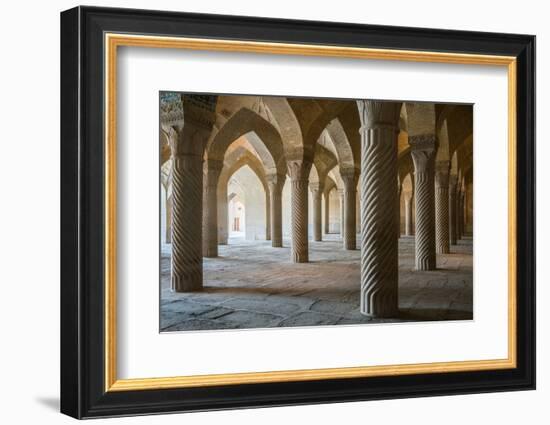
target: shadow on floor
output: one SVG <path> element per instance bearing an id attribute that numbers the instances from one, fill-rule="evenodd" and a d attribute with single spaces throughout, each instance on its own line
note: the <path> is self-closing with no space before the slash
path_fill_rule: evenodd
<path id="1" fill-rule="evenodd" d="M 470 312 L 458 310 L 446 309 L 402 309 L 399 313 L 399 319 L 406 320 L 431 321 L 450 320 L 472 320 L 474 315 Z"/>

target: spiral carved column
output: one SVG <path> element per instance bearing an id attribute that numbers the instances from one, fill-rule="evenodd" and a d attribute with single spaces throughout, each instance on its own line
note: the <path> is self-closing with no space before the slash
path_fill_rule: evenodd
<path id="1" fill-rule="evenodd" d="M 449 231 L 449 172 L 448 161 L 437 163 L 435 175 L 435 196 L 436 226 L 436 254 L 448 254 L 450 251 L 449 246 L 450 242 Z"/>
<path id="2" fill-rule="evenodd" d="M 223 161 L 208 160 L 204 167 L 206 172 L 204 186 L 204 204 L 205 208 L 203 212 L 203 257 L 218 257 L 218 215 L 217 200 L 218 194 L 217 192 L 219 175 L 223 166 Z"/>
<path id="3" fill-rule="evenodd" d="M 170 126 L 173 137 L 169 139 L 172 163 L 172 224 L 171 285 L 172 291 L 183 292 L 201 290 L 203 285 L 202 250 L 203 174 L 203 161 L 204 149 L 215 119 L 215 106 L 217 98 L 212 96 L 181 95 L 183 114 L 176 122 L 172 122 L 170 116 L 166 118 L 161 115 L 161 124 Z"/>
<path id="4" fill-rule="evenodd" d="M 415 229 L 415 265 L 417 270 L 434 270 L 436 266 L 435 237 L 435 225 L 434 176 L 435 136 L 429 135 L 424 136 L 409 137 L 409 142 L 412 148 L 411 152 L 414 164 L 415 190 L 415 210 L 416 214 Z"/>
<path id="5" fill-rule="evenodd" d="M 316 182 L 318 183 L 310 183 L 310 189 L 312 194 L 313 204 L 313 241 L 322 241 L 322 202 L 323 184 Z"/>
<path id="6" fill-rule="evenodd" d="M 451 176 L 449 183 L 449 239 L 451 245 L 457 245 L 457 220 L 456 189 L 456 176 Z"/>
<path id="7" fill-rule="evenodd" d="M 343 227 L 344 231 L 343 238 L 343 247 L 347 250 L 356 250 L 356 187 L 358 175 L 356 176 L 355 170 L 341 170 L 341 176 L 344 183 L 344 223 Z"/>
<path id="8" fill-rule="evenodd" d="M 412 197 L 410 194 L 409 196 L 405 196 L 405 235 L 410 236 L 414 235 L 413 234 L 412 210 L 413 207 L 412 202 Z"/>
<path id="9" fill-rule="evenodd" d="M 274 175 L 267 176 L 270 198 L 271 232 L 272 247 L 283 247 L 282 232 L 282 190 L 286 176 Z"/>
<path id="10" fill-rule="evenodd" d="M 172 157 L 173 175 L 172 216 L 172 256 L 171 260 L 172 276 L 171 283 L 172 289 L 178 292 L 194 291 L 202 289 L 202 223 L 202 157 L 194 155 L 176 155 Z"/>
<path id="11" fill-rule="evenodd" d="M 301 159 L 299 160 L 292 160 L 288 161 L 288 168 L 291 181 L 291 202 L 292 206 L 291 213 L 291 229 L 292 233 L 291 242 L 291 260 L 295 263 L 304 263 L 308 261 L 308 179 L 311 163 Z"/>
<path id="12" fill-rule="evenodd" d="M 398 243 L 395 230 L 395 216 L 391 212 L 395 208 L 397 192 L 395 188 L 397 173 L 397 140 L 399 115 L 401 104 L 390 102 L 357 101 L 362 125 L 360 132 L 361 136 L 361 287 L 361 313 L 374 317 L 395 317 L 398 312 Z"/>

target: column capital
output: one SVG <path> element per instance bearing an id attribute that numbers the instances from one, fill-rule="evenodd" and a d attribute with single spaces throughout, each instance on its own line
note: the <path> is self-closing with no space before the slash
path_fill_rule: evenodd
<path id="1" fill-rule="evenodd" d="M 292 182 L 296 181 L 307 182 L 309 177 L 310 169 L 311 171 L 312 162 L 304 159 L 291 159 L 287 161 L 287 166 L 288 172 Z"/>
<path id="2" fill-rule="evenodd" d="M 449 169 L 450 161 L 437 161 L 435 165 L 435 182 L 436 186 L 441 186 L 448 187 L 449 183 Z"/>
<path id="3" fill-rule="evenodd" d="M 393 128 L 396 132 L 399 131 L 399 118 L 402 104 L 399 102 L 391 102 L 367 100 L 356 100 L 362 127 L 361 128 L 362 132 L 367 129 L 378 128 Z"/>
<path id="4" fill-rule="evenodd" d="M 409 135 L 408 140 L 409 145 L 411 149 L 411 153 L 420 150 L 435 151 L 437 147 L 437 138 L 435 134 L 421 134 L 419 135 L 415 135 L 413 136 Z"/>
<path id="5" fill-rule="evenodd" d="M 313 195 L 322 195 L 322 194 L 324 191 L 324 184 L 320 182 L 310 182 L 309 185 L 311 191 Z"/>
<path id="6" fill-rule="evenodd" d="M 415 173 L 427 171 L 428 167 L 433 167 L 436 150 L 436 142 L 435 135 L 423 135 L 419 136 L 413 136 L 409 137 L 409 144 L 411 148 L 411 156 L 413 160 Z"/>
<path id="7" fill-rule="evenodd" d="M 354 168 L 350 168 L 352 169 L 341 169 L 340 171 L 340 175 L 344 184 L 344 190 L 348 191 L 351 190 L 356 190 L 357 185 L 358 181 L 359 175 L 358 171 Z"/>
<path id="8" fill-rule="evenodd" d="M 202 156 L 208 139 L 211 134 L 213 126 L 216 120 L 215 108 L 218 96 L 181 95 L 181 117 L 176 124 L 171 126 L 176 134 L 175 137 L 170 137 L 169 140 L 172 156 L 191 155 Z"/>

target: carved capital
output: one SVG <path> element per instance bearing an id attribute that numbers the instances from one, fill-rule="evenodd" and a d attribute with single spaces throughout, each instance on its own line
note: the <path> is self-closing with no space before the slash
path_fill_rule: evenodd
<path id="1" fill-rule="evenodd" d="M 435 165 L 435 185 L 442 187 L 448 187 L 449 183 L 449 169 L 450 161 L 438 161 Z"/>
<path id="2" fill-rule="evenodd" d="M 181 95 L 181 107 L 183 119 L 176 124 L 171 126 L 172 130 L 176 132 L 177 136 L 169 139 L 171 151 L 173 157 L 183 155 L 196 155 L 202 157 L 206 143 L 211 133 L 216 118 L 215 111 L 217 96 Z"/>
<path id="3" fill-rule="evenodd" d="M 395 102 L 374 101 L 368 100 L 358 100 L 357 104 L 362 126 L 361 130 L 383 127 L 388 127 L 398 131 L 399 127 L 399 119 L 401 107 L 401 103 Z"/>
<path id="4" fill-rule="evenodd" d="M 312 162 L 302 159 L 293 159 L 287 161 L 287 165 L 289 176 L 290 174 L 291 181 L 295 182 L 298 181 L 303 182 L 307 182 L 309 177 L 310 169 L 311 171 Z"/>
<path id="5" fill-rule="evenodd" d="M 437 147 L 437 139 L 435 134 L 421 134 L 423 135 L 409 136 L 408 142 L 411 148 L 411 152 L 418 150 L 431 150 L 435 151 Z"/>
<path id="6" fill-rule="evenodd" d="M 344 184 L 344 190 L 347 191 L 356 191 L 357 184 L 359 176 L 359 173 L 353 168 L 351 169 L 341 169 L 340 171 L 340 175 Z"/>
<path id="7" fill-rule="evenodd" d="M 286 176 L 281 174 L 273 173 L 267 175 L 266 178 L 270 191 L 276 193 L 280 193 L 282 189 L 286 179 Z"/>
<path id="8" fill-rule="evenodd" d="M 433 170 L 434 163 L 435 157 L 435 147 L 430 147 L 426 144 L 422 143 L 423 144 L 417 145 L 411 150 L 411 155 L 413 160 L 414 166 L 415 174 L 425 172 L 429 170 Z"/>
<path id="9" fill-rule="evenodd" d="M 324 190 L 324 184 L 320 182 L 313 182 L 315 183 L 310 183 L 309 186 L 313 196 L 321 196 Z"/>

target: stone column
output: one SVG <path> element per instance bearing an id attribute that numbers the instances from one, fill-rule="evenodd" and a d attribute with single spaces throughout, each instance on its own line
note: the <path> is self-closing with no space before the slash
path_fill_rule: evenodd
<path id="1" fill-rule="evenodd" d="M 205 147 L 215 119 L 214 111 L 216 98 L 209 96 L 182 96 L 183 110 L 183 118 L 177 126 L 173 125 L 176 135 L 170 138 L 172 165 L 172 242 L 171 271 L 171 287 L 173 291 L 182 292 L 201 290 L 203 285 L 202 243 L 203 159 Z"/>
<path id="2" fill-rule="evenodd" d="M 324 189 L 322 184 L 318 182 L 314 183 L 310 183 L 310 189 L 312 194 L 313 206 L 313 241 L 322 241 L 322 194 Z"/>
<path id="3" fill-rule="evenodd" d="M 328 191 L 324 193 L 325 210 L 324 208 L 324 233 L 329 235 L 330 231 L 330 191 Z"/>
<path id="4" fill-rule="evenodd" d="M 270 198 L 271 233 L 272 247 L 283 247 L 282 234 L 282 190 L 286 176 L 273 174 L 267 176 Z"/>
<path id="5" fill-rule="evenodd" d="M 208 160 L 205 164 L 204 168 L 206 172 L 204 186 L 204 202 L 205 208 L 203 212 L 203 256 L 211 258 L 218 256 L 218 221 L 217 194 L 219 176 L 223 166 L 223 161 L 213 160 Z"/>
<path id="6" fill-rule="evenodd" d="M 405 202 L 405 235 L 410 236 L 414 235 L 413 234 L 413 228 L 412 211 L 413 207 L 412 202 L 412 195 L 408 195 L 410 196 L 405 196 L 404 200 Z"/>
<path id="7" fill-rule="evenodd" d="M 218 184 L 218 245 L 227 245 L 228 241 L 228 202 L 227 185 L 227 181 L 222 185 Z"/>
<path id="8" fill-rule="evenodd" d="M 449 239 L 451 245 L 457 245 L 457 215 L 456 194 L 457 178 L 455 174 L 455 176 L 451 175 L 449 182 Z"/>
<path id="9" fill-rule="evenodd" d="M 395 317 L 398 312 L 398 243 L 395 230 L 395 216 L 391 213 L 395 207 L 397 193 L 395 186 L 397 175 L 397 145 L 398 125 L 401 103 L 366 101 L 357 101 L 362 126 L 360 130 L 361 138 L 361 295 L 361 313 L 373 317 Z"/>
<path id="10" fill-rule="evenodd" d="M 344 185 L 344 223 L 343 227 L 344 231 L 343 238 L 343 247 L 347 250 L 356 250 L 356 191 L 357 179 L 358 177 L 355 170 L 341 170 L 341 175 Z"/>
<path id="11" fill-rule="evenodd" d="M 266 207 L 265 211 L 266 233 L 266 240 L 271 240 L 271 215 L 270 196 L 269 189 L 267 188 L 265 195 L 265 203 Z"/>
<path id="12" fill-rule="evenodd" d="M 340 235 L 343 240 L 344 236 L 344 190 L 342 189 L 338 189 L 337 192 L 339 197 L 340 217 Z"/>
<path id="13" fill-rule="evenodd" d="M 415 265 L 417 270 L 434 270 L 436 266 L 435 237 L 435 224 L 434 175 L 434 162 L 436 147 L 435 135 L 422 135 L 420 136 L 409 137 L 409 143 L 411 146 L 411 154 L 414 162 L 415 194 L 414 193 L 415 203 L 416 218 L 415 225 Z"/>
<path id="14" fill-rule="evenodd" d="M 166 231 L 165 238 L 167 244 L 171 244 L 171 238 L 172 216 L 172 197 L 171 195 L 166 197 Z"/>
<path id="15" fill-rule="evenodd" d="M 464 233 L 464 213 L 463 215 L 464 210 L 463 199 L 464 201 L 463 191 L 459 188 L 457 195 L 457 239 L 461 239 Z"/>
<path id="16" fill-rule="evenodd" d="M 400 208 L 401 210 L 401 193 L 402 187 L 398 182 L 397 191 L 397 198 L 395 210 L 396 214 L 396 235 L 398 239 L 400 238 L 401 234 L 401 214 Z"/>
<path id="17" fill-rule="evenodd" d="M 295 263 L 303 263 L 308 262 L 308 196 L 307 192 L 308 188 L 308 178 L 312 162 L 301 159 L 287 161 L 288 168 L 291 181 L 291 202 L 292 206 L 291 213 L 291 260 Z"/>
<path id="18" fill-rule="evenodd" d="M 360 233 L 361 229 L 360 210 L 360 196 L 356 196 L 356 233 Z"/>
<path id="19" fill-rule="evenodd" d="M 449 247 L 450 240 L 449 233 L 449 161 L 441 161 L 436 164 L 435 171 L 435 208 L 436 212 L 435 216 L 436 228 L 436 254 L 447 254 L 450 252 Z"/>

